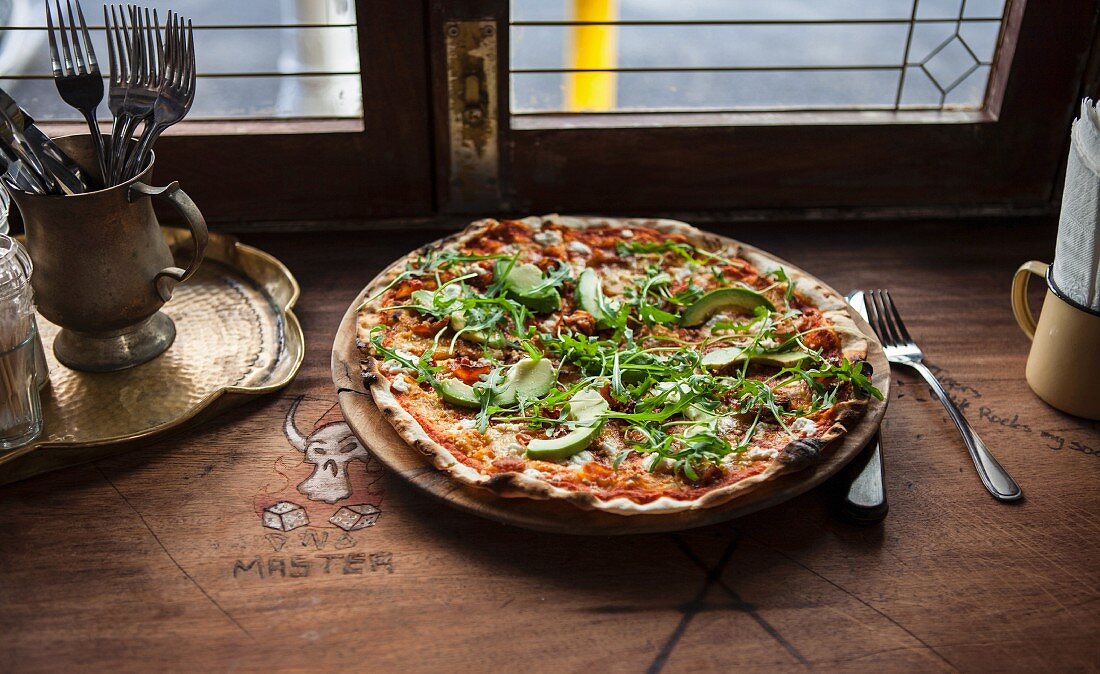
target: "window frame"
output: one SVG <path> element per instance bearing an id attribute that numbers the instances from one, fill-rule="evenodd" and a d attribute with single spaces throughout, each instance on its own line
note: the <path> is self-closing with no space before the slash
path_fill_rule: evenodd
<path id="1" fill-rule="evenodd" d="M 514 125 L 509 114 L 508 0 L 432 1 L 433 36 L 443 21 L 492 17 L 501 25 L 498 66 L 500 131 L 500 208 L 518 213 L 558 211 L 627 214 L 685 213 L 723 217 L 731 215 L 792 218 L 848 217 L 859 214 L 1049 212 L 1059 195 L 1069 127 L 1081 95 L 1096 89 L 1095 76 L 1086 75 L 1086 64 L 1095 59 L 1098 0 L 1065 0 L 1055 3 L 1009 0 L 999 56 L 992 73 L 986 109 L 978 113 L 924 112 L 875 113 L 873 121 L 854 113 L 784 113 L 768 115 L 732 113 L 666 113 L 592 116 L 588 118 L 525 115 Z M 447 201 L 445 166 L 436 193 L 445 213 L 462 211 Z M 447 153 L 447 134 L 437 126 L 436 145 Z M 434 79 L 438 98 L 440 76 L 437 58 Z"/>

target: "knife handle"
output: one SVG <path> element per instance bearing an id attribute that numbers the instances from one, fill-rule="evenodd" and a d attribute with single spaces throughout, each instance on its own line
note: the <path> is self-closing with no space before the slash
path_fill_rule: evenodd
<path id="1" fill-rule="evenodd" d="M 848 468 L 848 474 L 853 477 L 842 495 L 840 507 L 843 514 L 851 520 L 864 523 L 874 523 L 883 520 L 889 511 L 885 488 L 885 478 L 880 436 L 876 433 L 864 451 Z"/>

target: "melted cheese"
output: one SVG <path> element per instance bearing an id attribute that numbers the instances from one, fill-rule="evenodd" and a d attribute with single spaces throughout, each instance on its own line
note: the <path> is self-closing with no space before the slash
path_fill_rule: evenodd
<path id="1" fill-rule="evenodd" d="M 815 422 L 808 418 L 802 417 L 796 419 L 789 425 L 792 431 L 798 433 L 803 437 L 808 437 L 817 433 L 817 426 Z"/>
<path id="2" fill-rule="evenodd" d="M 590 461 L 594 460 L 594 456 L 589 450 L 584 450 L 572 456 L 568 459 L 568 463 L 575 466 L 582 466 Z"/>
<path id="3" fill-rule="evenodd" d="M 533 240 L 538 243 L 545 246 L 551 246 L 561 244 L 563 240 L 561 233 L 556 230 L 545 230 L 534 233 Z"/>
<path id="4" fill-rule="evenodd" d="M 400 393 L 407 393 L 410 389 L 410 388 L 405 378 L 404 374 L 400 374 L 391 381 L 391 387 L 393 391 Z"/>
<path id="5" fill-rule="evenodd" d="M 754 447 L 745 452 L 745 457 L 751 459 L 775 459 L 778 455 L 778 450 L 772 448 L 758 447 Z"/>
<path id="6" fill-rule="evenodd" d="M 569 251 L 585 255 L 589 255 L 592 254 L 592 249 L 584 243 L 577 241 L 571 241 L 567 247 Z"/>

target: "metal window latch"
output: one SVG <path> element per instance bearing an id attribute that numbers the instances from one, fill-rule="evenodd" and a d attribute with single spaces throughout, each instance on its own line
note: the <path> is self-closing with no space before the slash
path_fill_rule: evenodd
<path id="1" fill-rule="evenodd" d="M 494 209 L 500 205 L 499 168 L 497 58 L 497 39 L 496 20 L 476 20 L 472 21 L 450 21 L 445 23 L 448 103 L 448 128 L 450 165 L 448 210 L 458 212 Z"/>

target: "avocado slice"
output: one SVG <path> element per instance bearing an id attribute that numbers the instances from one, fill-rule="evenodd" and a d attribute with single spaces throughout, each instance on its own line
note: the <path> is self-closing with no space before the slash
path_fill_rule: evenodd
<path id="1" fill-rule="evenodd" d="M 692 327 L 700 325 L 717 312 L 728 308 L 750 310 L 762 305 L 770 311 L 774 311 L 775 307 L 763 294 L 744 288 L 729 287 L 714 290 L 705 294 L 681 313 L 680 324 L 686 327 Z"/>
<path id="2" fill-rule="evenodd" d="M 546 358 L 538 359 L 525 358 L 512 365 L 492 400 L 495 405 L 504 406 L 513 405 L 521 394 L 526 398 L 537 398 L 546 394 L 556 381 L 556 373 L 552 363 Z M 445 379 L 440 381 L 437 390 L 441 398 L 448 403 L 461 407 L 480 408 L 481 403 L 478 397 L 479 389 L 484 389 L 486 384 L 480 383 L 470 386 L 458 379 Z"/>
<path id="3" fill-rule="evenodd" d="M 586 449 L 598 436 L 603 424 L 601 416 L 608 408 L 608 404 L 598 392 L 593 389 L 581 389 L 568 402 L 568 418 L 588 425 L 578 427 L 561 437 L 553 439 L 532 439 L 528 445 L 526 454 L 529 458 L 548 461 L 562 461 Z"/>
<path id="4" fill-rule="evenodd" d="M 717 369 L 738 363 L 749 361 L 760 364 L 781 367 L 791 366 L 810 357 L 809 353 L 798 351 L 792 351 L 780 353 L 758 353 L 748 352 L 738 347 L 722 347 L 709 352 L 701 358 L 702 366 L 713 369 Z"/>
<path id="5" fill-rule="evenodd" d="M 435 294 L 433 291 L 423 289 L 412 291 L 411 296 L 410 296 L 414 304 L 430 308 L 433 307 Z"/>
<path id="6" fill-rule="evenodd" d="M 601 327 L 608 325 L 618 310 L 614 303 L 603 295 L 602 281 L 596 271 L 587 267 L 578 277 L 576 287 L 576 295 L 577 301 L 581 308 L 593 316 Z"/>
<path id="7" fill-rule="evenodd" d="M 507 373 L 498 392 L 493 401 L 496 405 L 505 406 L 514 404 L 520 395 L 528 399 L 541 397 L 549 391 L 556 381 L 556 374 L 553 364 L 546 358 L 536 360 L 529 358 L 524 358 L 514 364 Z"/>
<path id="8" fill-rule="evenodd" d="M 556 310 L 561 306 L 561 298 L 557 289 L 551 288 L 535 289 L 546 280 L 542 272 L 535 264 L 524 263 L 515 265 L 507 272 L 504 281 L 504 286 L 506 294 L 536 313 L 544 313 Z M 497 273 L 502 272 L 502 267 L 498 262 Z"/>
<path id="9" fill-rule="evenodd" d="M 439 381 L 437 390 L 441 398 L 450 404 L 462 407 L 475 408 L 480 408 L 481 404 L 472 386 L 466 384 L 460 380 L 456 379 L 446 379 Z"/>
<path id="10" fill-rule="evenodd" d="M 446 306 L 461 296 L 462 291 L 460 286 L 456 284 L 449 285 L 445 285 L 440 289 L 435 291 L 424 289 L 415 290 L 411 294 L 410 298 L 413 304 L 426 308 L 427 312 L 433 314 L 440 309 L 437 306 L 437 300 L 443 298 L 442 306 Z"/>
<path id="11" fill-rule="evenodd" d="M 473 330 L 462 332 L 461 337 L 472 343 L 485 344 L 493 348 L 500 348 L 504 346 L 504 341 L 500 334 L 495 332 L 488 336 L 483 332 L 479 330 Z M 454 311 L 450 316 L 450 322 L 452 329 L 458 332 L 464 329 L 467 324 L 464 310 Z"/>
<path id="12" fill-rule="evenodd" d="M 467 324 L 465 312 L 460 310 L 452 313 L 450 317 L 450 323 L 452 328 L 457 332 L 463 330 Z M 482 343 L 485 341 L 485 335 L 479 331 L 467 331 L 462 336 L 473 342 Z"/>

